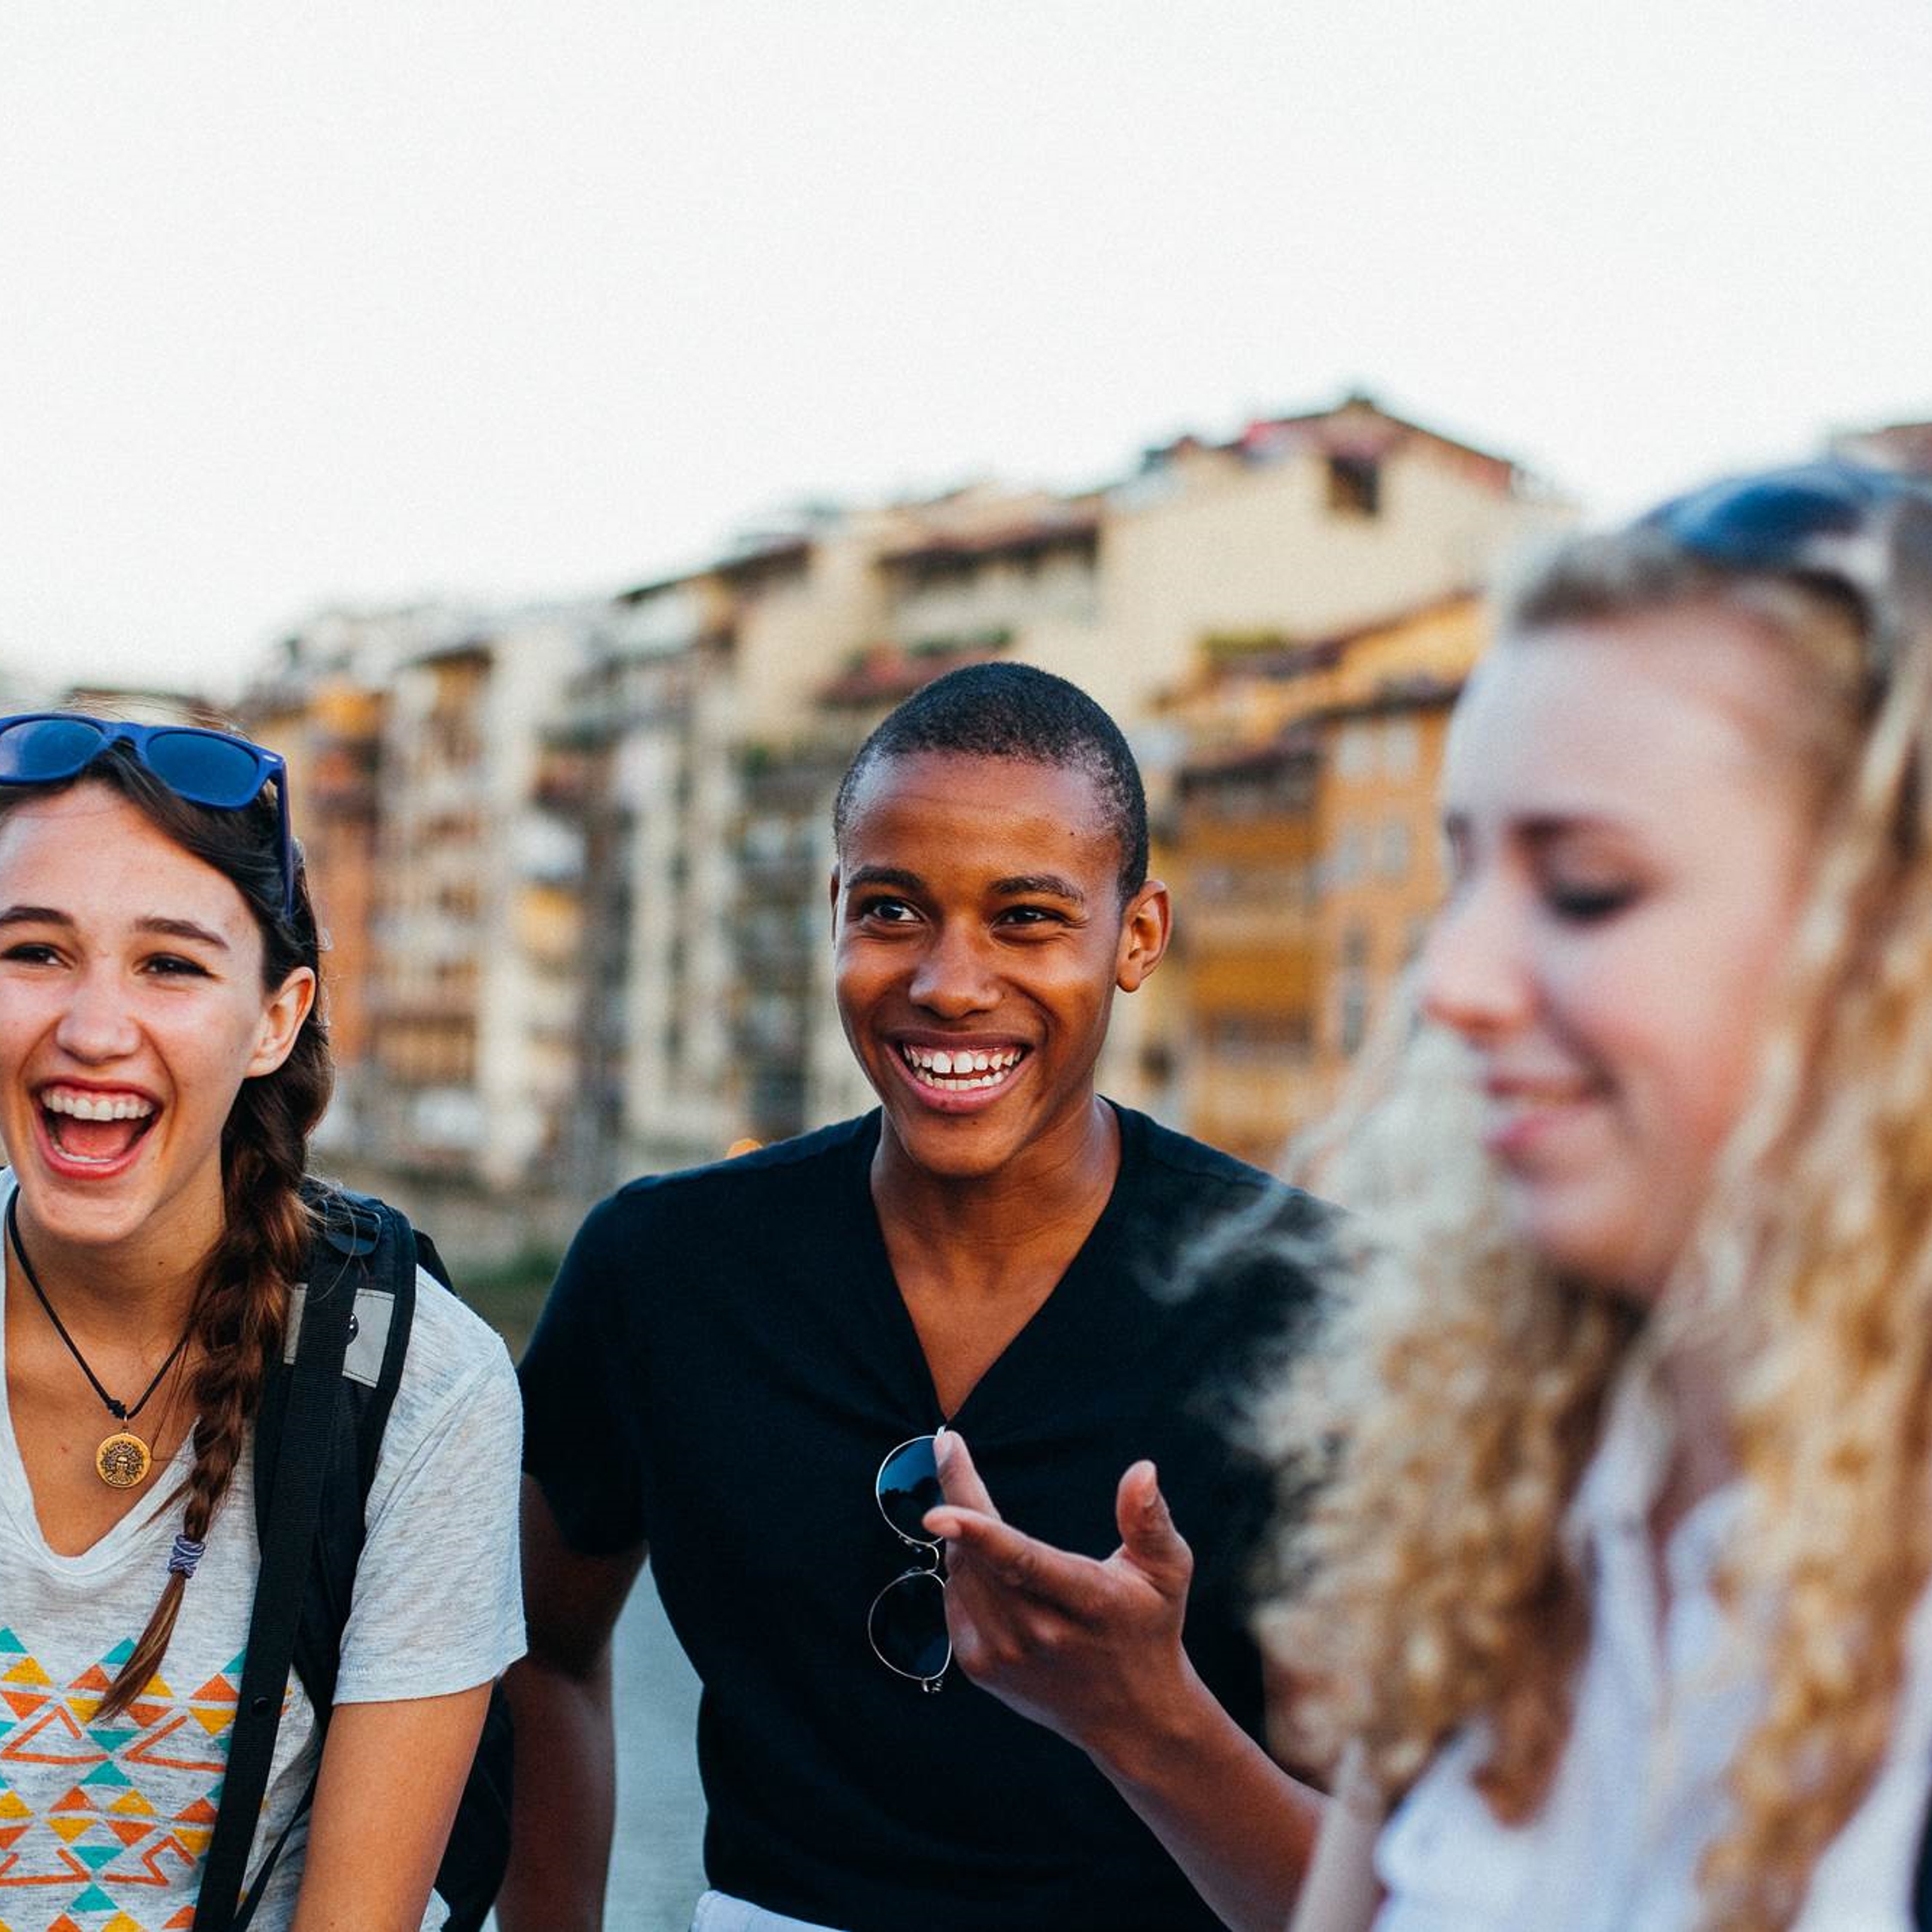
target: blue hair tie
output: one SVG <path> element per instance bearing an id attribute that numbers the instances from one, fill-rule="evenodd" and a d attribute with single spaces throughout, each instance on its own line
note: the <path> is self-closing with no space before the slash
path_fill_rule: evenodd
<path id="1" fill-rule="evenodd" d="M 183 1534 L 176 1536 L 166 1567 L 169 1574 L 178 1574 L 184 1579 L 191 1578 L 206 1550 L 205 1542 L 193 1539 Z"/>

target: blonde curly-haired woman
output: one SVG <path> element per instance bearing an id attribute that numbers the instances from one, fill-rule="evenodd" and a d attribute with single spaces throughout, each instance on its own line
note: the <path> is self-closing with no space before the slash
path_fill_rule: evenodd
<path id="1" fill-rule="evenodd" d="M 1932 1761 L 1932 488 L 1833 464 L 1718 483 L 1615 533 L 1570 539 L 1516 584 L 1452 730 L 1444 806 L 1454 882 L 1363 1104 L 1340 1125 L 1313 1178 L 1354 1213 L 1322 1334 L 1275 1390 L 1263 1419 L 1287 1473 L 1280 1577 L 1262 1627 L 1286 1684 L 1280 1744 L 1334 1778 L 1312 1870 L 1301 1884 L 1313 1800 L 1250 1763 L 1194 1779 L 1185 1805 L 1150 1804 L 1129 1772 L 1109 1773 L 1232 1925 L 1279 1928 L 1299 1886 L 1296 1932 L 1902 1931 L 1932 1917 L 1916 1899 Z M 1180 1660 L 1189 1562 L 1143 1465 L 1122 1484 L 1123 1547 L 1104 1565 L 1047 1549 L 1002 1522 L 956 1442 L 942 1460 L 955 1649 L 969 1675 L 1113 1766 L 1214 1734 Z M 1125 1712 L 1140 1730 L 1132 1751 L 1106 1754 Z"/>
<path id="2" fill-rule="evenodd" d="M 1346 1766 L 1296 1924 L 1321 1932 L 1544 1932 L 1544 1928 L 1908 1928 L 1932 1775 L 1932 494 L 1877 473 L 1824 464 L 1717 484 L 1614 534 L 1570 540 L 1517 586 L 1453 728 L 1443 801 L 1454 882 L 1418 970 L 1419 1016 L 1323 1178 L 1359 1215 L 1358 1266 L 1322 1340 L 1272 1405 L 1277 1445 L 1326 1473 L 1318 1506 L 1283 1538 L 1286 1581 L 1264 1620 L 1271 1650 L 1301 1686 L 1292 1718 L 1303 1747 Z"/>

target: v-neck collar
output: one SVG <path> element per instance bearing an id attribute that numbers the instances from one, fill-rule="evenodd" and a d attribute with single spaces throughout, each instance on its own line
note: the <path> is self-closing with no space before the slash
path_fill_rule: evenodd
<path id="1" fill-rule="evenodd" d="M 180 1484 L 192 1468 L 194 1432 L 191 1428 L 167 1465 L 152 1471 L 142 1498 L 85 1550 L 69 1555 L 55 1551 L 42 1529 L 7 1400 L 5 1316 L 8 1269 L 0 1262 L 0 1507 L 12 1518 L 17 1533 L 32 1555 L 51 1574 L 80 1576 L 110 1568 L 118 1562 L 128 1545 L 144 1534 L 164 1504 L 176 1496 Z M 0 1168 L 0 1215 L 17 1185 L 10 1170 Z"/>
<path id="2" fill-rule="evenodd" d="M 1006 1390 L 1034 1411 L 1037 1397 L 1028 1389 L 1031 1364 L 1047 1359 L 1070 1323 L 1084 1327 L 1084 1308 L 1095 1294 L 1104 1293 L 1111 1276 L 1106 1264 L 1117 1245 L 1117 1229 L 1132 1194 L 1144 1153 L 1139 1118 L 1108 1100 L 1119 1133 L 1119 1161 L 1107 1202 L 1054 1287 L 986 1370 L 951 1416 L 944 1412 L 917 1330 L 896 1280 L 869 1181 L 882 1126 L 882 1110 L 874 1109 L 854 1141 L 848 1184 L 856 1190 L 855 1216 L 869 1251 L 863 1258 L 867 1287 L 927 1412 L 934 1420 L 976 1438 L 998 1432 Z"/>

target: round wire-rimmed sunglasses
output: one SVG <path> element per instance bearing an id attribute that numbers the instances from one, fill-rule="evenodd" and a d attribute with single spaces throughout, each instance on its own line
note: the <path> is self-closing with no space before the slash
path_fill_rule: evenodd
<path id="1" fill-rule="evenodd" d="M 236 734 L 196 726 L 148 725 L 74 712 L 39 712 L 0 716 L 0 785 L 56 784 L 79 777 L 116 742 L 127 743 L 136 761 L 178 797 L 192 804 L 234 811 L 248 806 L 272 783 L 276 797 L 284 919 L 293 914 L 296 858 L 289 814 L 286 770 L 281 755 Z"/>
<path id="2" fill-rule="evenodd" d="M 874 1600 L 868 1618 L 868 1636 L 875 1654 L 886 1667 L 919 1683 L 926 1693 L 940 1691 L 952 1654 L 946 1618 L 946 1581 L 940 1568 L 942 1541 L 924 1529 L 924 1515 L 944 1500 L 937 1470 L 934 1439 L 929 1433 L 902 1443 L 884 1457 L 874 1479 L 874 1498 L 888 1526 L 902 1541 L 924 1558 L 889 1582 Z"/>

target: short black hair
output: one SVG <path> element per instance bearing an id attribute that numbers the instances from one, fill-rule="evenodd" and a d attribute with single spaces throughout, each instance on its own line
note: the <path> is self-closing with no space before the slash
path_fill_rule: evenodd
<path id="1" fill-rule="evenodd" d="M 1148 816 L 1142 780 L 1130 746 L 1114 720 L 1086 693 L 1065 678 L 1023 664 L 989 662 L 960 668 L 934 680 L 902 703 L 867 737 L 848 767 L 837 793 L 833 813 L 834 838 L 842 851 L 856 788 L 872 766 L 886 758 L 930 752 L 1008 760 L 1079 772 L 1090 778 L 1119 850 L 1118 884 L 1124 906 L 1146 880 L 1149 858 Z"/>

